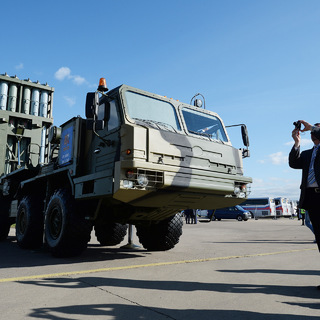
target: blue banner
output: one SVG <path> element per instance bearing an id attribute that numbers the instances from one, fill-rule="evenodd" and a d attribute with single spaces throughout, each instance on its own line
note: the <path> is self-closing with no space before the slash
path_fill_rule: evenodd
<path id="1" fill-rule="evenodd" d="M 60 165 L 62 165 L 70 163 L 72 159 L 73 145 L 72 146 L 73 140 L 73 126 L 63 130 L 61 138 L 60 160 Z"/>

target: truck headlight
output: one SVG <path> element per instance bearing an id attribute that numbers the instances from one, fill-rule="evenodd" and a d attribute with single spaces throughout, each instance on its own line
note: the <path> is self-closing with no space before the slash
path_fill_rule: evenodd
<path id="1" fill-rule="evenodd" d="M 241 192 L 241 190 L 239 186 L 235 186 L 234 190 L 234 194 L 238 196 Z"/>
<path id="2" fill-rule="evenodd" d="M 123 181 L 123 187 L 129 189 L 130 189 L 134 187 L 133 182 L 134 181 L 124 180 Z"/>
<path id="3" fill-rule="evenodd" d="M 234 193 L 237 197 L 241 198 L 245 198 L 246 197 L 248 193 L 247 186 L 246 184 L 236 184 L 234 188 Z"/>
<path id="4" fill-rule="evenodd" d="M 138 174 L 137 179 L 137 181 L 140 187 L 146 187 L 148 184 L 148 179 L 146 175 L 144 174 Z"/>
<path id="5" fill-rule="evenodd" d="M 164 173 L 162 172 L 156 171 L 137 168 L 138 169 L 130 168 L 132 169 L 127 169 L 124 173 L 125 177 L 123 177 L 123 187 L 126 188 L 134 188 L 138 189 L 147 188 L 160 188 L 163 186 L 164 178 Z"/>

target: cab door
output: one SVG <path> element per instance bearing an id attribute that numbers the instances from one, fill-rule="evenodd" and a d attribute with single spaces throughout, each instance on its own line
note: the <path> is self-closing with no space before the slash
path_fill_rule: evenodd
<path id="1" fill-rule="evenodd" d="M 117 99 L 111 99 L 108 97 L 104 97 L 100 100 L 97 112 L 97 120 L 94 127 L 90 127 L 87 131 L 85 146 L 85 155 L 83 160 L 85 163 L 85 175 L 75 179 L 76 194 L 76 198 L 86 198 L 110 195 L 113 193 L 113 181 L 115 162 L 120 158 L 120 130 L 121 120 L 119 107 Z"/>
<path id="2" fill-rule="evenodd" d="M 95 136 L 94 145 L 94 154 L 95 172 L 108 171 L 107 176 L 113 176 L 113 172 L 115 161 L 119 160 L 120 143 L 119 139 L 120 121 L 118 105 L 116 99 L 108 101 L 105 97 L 100 103 L 98 110 L 98 120 L 102 120 L 104 124 L 104 129 L 96 131 L 99 136 Z"/>

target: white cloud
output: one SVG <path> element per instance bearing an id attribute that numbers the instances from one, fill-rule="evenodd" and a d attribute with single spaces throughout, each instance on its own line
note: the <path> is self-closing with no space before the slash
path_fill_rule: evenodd
<path id="1" fill-rule="evenodd" d="M 271 161 L 272 164 L 277 165 L 286 164 L 288 161 L 288 155 L 283 153 L 281 150 L 280 152 L 278 152 L 271 154 L 268 156 Z"/>
<path id="2" fill-rule="evenodd" d="M 20 70 L 24 68 L 24 67 L 23 63 L 21 63 L 15 66 L 16 71 L 17 70 Z"/>
<path id="3" fill-rule="evenodd" d="M 258 163 L 263 164 L 270 164 L 280 166 L 278 165 L 288 164 L 288 155 L 290 154 L 280 151 L 278 152 L 276 152 L 269 155 L 264 159 L 261 159 L 257 161 Z"/>
<path id="4" fill-rule="evenodd" d="M 71 69 L 67 67 L 60 67 L 55 73 L 55 78 L 61 81 L 65 80 L 66 79 L 72 80 L 76 85 L 81 85 L 85 83 L 87 83 L 86 79 L 78 75 L 74 75 L 71 73 Z"/>
<path id="5" fill-rule="evenodd" d="M 80 76 L 76 75 L 77 76 L 71 76 L 72 78 L 74 83 L 78 85 L 80 85 L 86 82 L 85 78 L 84 78 Z"/>
<path id="6" fill-rule="evenodd" d="M 67 67 L 62 67 L 57 71 L 55 73 L 55 78 L 62 81 L 63 80 L 66 78 L 70 78 L 71 70 Z"/>
<path id="7" fill-rule="evenodd" d="M 64 96 L 64 98 L 68 105 L 72 107 L 74 104 L 75 106 L 76 101 L 77 100 L 73 97 Z"/>

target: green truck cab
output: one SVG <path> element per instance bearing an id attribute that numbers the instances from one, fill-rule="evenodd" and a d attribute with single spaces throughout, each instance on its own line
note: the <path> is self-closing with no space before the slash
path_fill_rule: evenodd
<path id="1" fill-rule="evenodd" d="M 97 91 L 87 94 L 86 105 L 86 119 L 79 117 L 72 118 L 59 127 L 51 126 L 48 130 L 46 149 L 49 161 L 35 167 L 25 166 L 1 177 L 0 184 L 2 191 L 1 200 L 7 210 L 1 212 L 0 225 L 16 218 L 16 232 L 18 244 L 22 247 L 42 246 L 43 233 L 47 246 L 55 256 L 67 256 L 80 254 L 87 246 L 92 229 L 101 245 L 117 245 L 123 240 L 128 224 L 135 225 L 139 240 L 147 250 L 169 250 L 177 244 L 182 233 L 182 219 L 180 211 L 187 208 L 220 208 L 241 203 L 248 194 L 247 185 L 252 182 L 251 178 L 244 176 L 242 158 L 248 155 L 248 138 L 245 126 L 241 126 L 246 149 L 237 149 L 232 146 L 222 120 L 214 112 L 125 85 L 108 91 L 103 81 Z"/>

